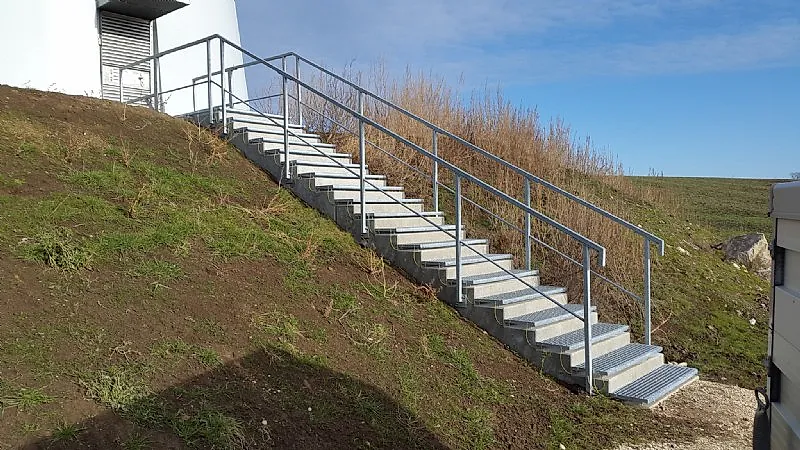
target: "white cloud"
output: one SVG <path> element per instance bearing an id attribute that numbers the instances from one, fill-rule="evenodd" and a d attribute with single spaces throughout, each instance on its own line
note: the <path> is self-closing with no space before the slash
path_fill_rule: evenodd
<path id="1" fill-rule="evenodd" d="M 354 59 L 368 63 L 382 57 L 395 69 L 409 65 L 451 77 L 464 73 L 475 83 L 486 79 L 506 84 L 556 80 L 578 76 L 692 73 L 782 65 L 796 65 L 800 60 L 800 10 L 793 0 L 768 0 L 761 4 L 764 18 L 746 16 L 752 4 L 727 0 L 607 0 L 560 1 L 544 0 L 348 0 L 324 2 L 247 2 L 239 0 L 240 18 L 245 46 L 266 55 L 291 49 L 337 68 Z M 633 37 L 618 35 L 633 25 L 653 24 Z M 785 14 L 794 12 L 794 19 L 779 20 L 768 15 Z M 693 19 L 692 25 L 683 26 L 681 20 L 687 17 Z M 673 33 L 666 33 L 658 27 L 671 26 Z"/>

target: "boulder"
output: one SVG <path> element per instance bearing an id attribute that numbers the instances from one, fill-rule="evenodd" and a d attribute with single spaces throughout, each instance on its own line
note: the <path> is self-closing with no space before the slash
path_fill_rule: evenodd
<path id="1" fill-rule="evenodd" d="M 768 243 L 764 234 L 760 233 L 756 233 L 733 237 L 721 244 L 720 248 L 724 252 L 726 260 L 740 264 L 749 270 L 765 278 L 769 278 L 772 262 Z"/>

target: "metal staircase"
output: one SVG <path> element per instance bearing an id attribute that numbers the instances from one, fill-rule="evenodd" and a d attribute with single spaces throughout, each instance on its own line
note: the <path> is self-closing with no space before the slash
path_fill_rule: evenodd
<path id="1" fill-rule="evenodd" d="M 697 369 L 665 363 L 661 348 L 650 343 L 650 245 L 657 244 L 663 254 L 663 240 L 511 164 L 292 52 L 264 60 L 217 35 L 152 56 L 152 60 L 198 45 L 207 47 L 208 73 L 183 86 L 154 92 L 147 98 L 132 99 L 130 103 L 147 100 L 156 105 L 169 93 L 206 84 L 208 104 L 185 117 L 223 132 L 242 153 L 306 203 L 320 211 L 403 272 L 416 283 L 431 285 L 442 299 L 533 364 L 562 381 L 582 386 L 590 393 L 598 391 L 629 403 L 650 407 L 697 378 Z M 530 207 L 530 185 L 538 184 L 643 236 L 644 290 L 640 296 L 595 271 L 591 264 L 605 265 L 606 248 Z M 516 267 L 511 254 L 493 253 L 490 240 L 471 234 L 463 222 L 462 211 L 466 203 L 482 208 L 462 194 L 462 186 L 468 182 L 520 210 L 525 218 L 523 227 L 509 224 L 523 233 L 525 245 L 525 267 Z M 369 171 L 366 149 L 365 125 L 422 155 L 429 163 L 430 172 L 412 166 L 432 182 L 431 199 L 406 198 L 403 186 L 388 186 L 386 177 Z M 524 202 L 439 157 L 436 143 L 443 135 L 524 177 Z M 595 276 L 644 304 L 644 343 L 632 342 L 628 325 L 598 322 L 597 310 L 591 304 L 591 283 Z M 327 144 L 304 127 L 303 114 L 319 114 L 327 121 L 335 120 L 302 101 L 303 96 L 316 96 L 353 119 L 357 126 L 350 130 L 359 138 L 358 163 L 347 153 L 337 153 L 335 145 Z M 532 265 L 530 248 L 538 244 L 563 256 L 583 269 L 583 298 L 568 300 L 566 287 L 540 285 L 539 272 Z M 364 114 L 365 101 L 377 102 L 431 129 L 433 148 L 425 149 Z M 255 66 L 280 78 L 281 93 L 245 100 L 232 95 L 232 72 Z M 530 231 L 534 219 L 572 238 L 582 249 L 582 259 L 573 258 L 536 238 Z M 314 76 L 331 77 L 353 89 L 358 104 L 351 106 L 323 92 L 301 75 L 300 66 L 312 68 Z M 211 50 L 213 41 L 219 41 L 220 51 L 239 52 L 251 62 L 231 67 L 211 67 Z M 452 192 L 455 209 L 449 224 L 439 207 L 439 188 Z M 276 115 L 264 113 L 255 106 L 265 99 L 277 99 L 283 113 Z M 449 171 L 450 184 L 440 182 L 439 171 Z M 294 60 L 294 71 L 287 71 L 288 59 Z"/>

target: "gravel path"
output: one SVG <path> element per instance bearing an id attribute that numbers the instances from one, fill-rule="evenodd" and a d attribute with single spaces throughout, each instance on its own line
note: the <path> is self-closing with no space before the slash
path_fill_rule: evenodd
<path id="1" fill-rule="evenodd" d="M 751 390 L 723 384 L 700 380 L 686 387 L 653 409 L 656 414 L 671 417 L 681 417 L 693 419 L 703 428 L 697 431 L 702 436 L 692 443 L 680 443 L 670 442 L 650 443 L 634 446 L 621 446 L 616 450 L 662 450 L 669 449 L 687 450 L 696 449 L 719 450 L 737 450 L 752 449 L 752 423 L 756 405 L 755 396 Z"/>

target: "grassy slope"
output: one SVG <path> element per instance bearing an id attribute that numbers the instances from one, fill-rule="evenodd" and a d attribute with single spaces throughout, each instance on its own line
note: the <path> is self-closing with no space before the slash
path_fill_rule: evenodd
<path id="1" fill-rule="evenodd" d="M 638 208 L 636 214 L 646 227 L 664 237 L 670 247 L 665 257 L 659 259 L 654 267 L 654 290 L 657 324 L 664 322 L 654 338 L 665 347 L 668 357 L 697 365 L 705 377 L 753 388 L 764 382 L 763 360 L 766 355 L 769 283 L 743 270 L 737 270 L 731 264 L 723 262 L 721 253 L 710 247 L 734 235 L 757 232 L 771 236 L 771 223 L 767 216 L 770 185 L 779 180 L 695 178 L 633 177 L 635 184 L 663 191 L 666 197 L 675 198 L 678 205 L 672 213 L 648 204 Z M 690 256 L 683 255 L 676 250 L 677 245 L 688 251 Z M 751 317 L 756 319 L 755 327 L 748 324 Z"/>
<path id="2" fill-rule="evenodd" d="M 228 146 L 181 121 L 107 102 L 0 87 L 0 270 L 4 280 L 0 290 L 0 447 L 42 443 L 65 448 L 156 448 L 365 447 L 552 448 L 603 448 L 619 441 L 651 438 L 667 432 L 673 440 L 697 431 L 698 424 L 666 420 L 604 399 L 574 394 L 537 372 L 422 290 L 417 289 L 329 222 L 278 188 Z"/>

